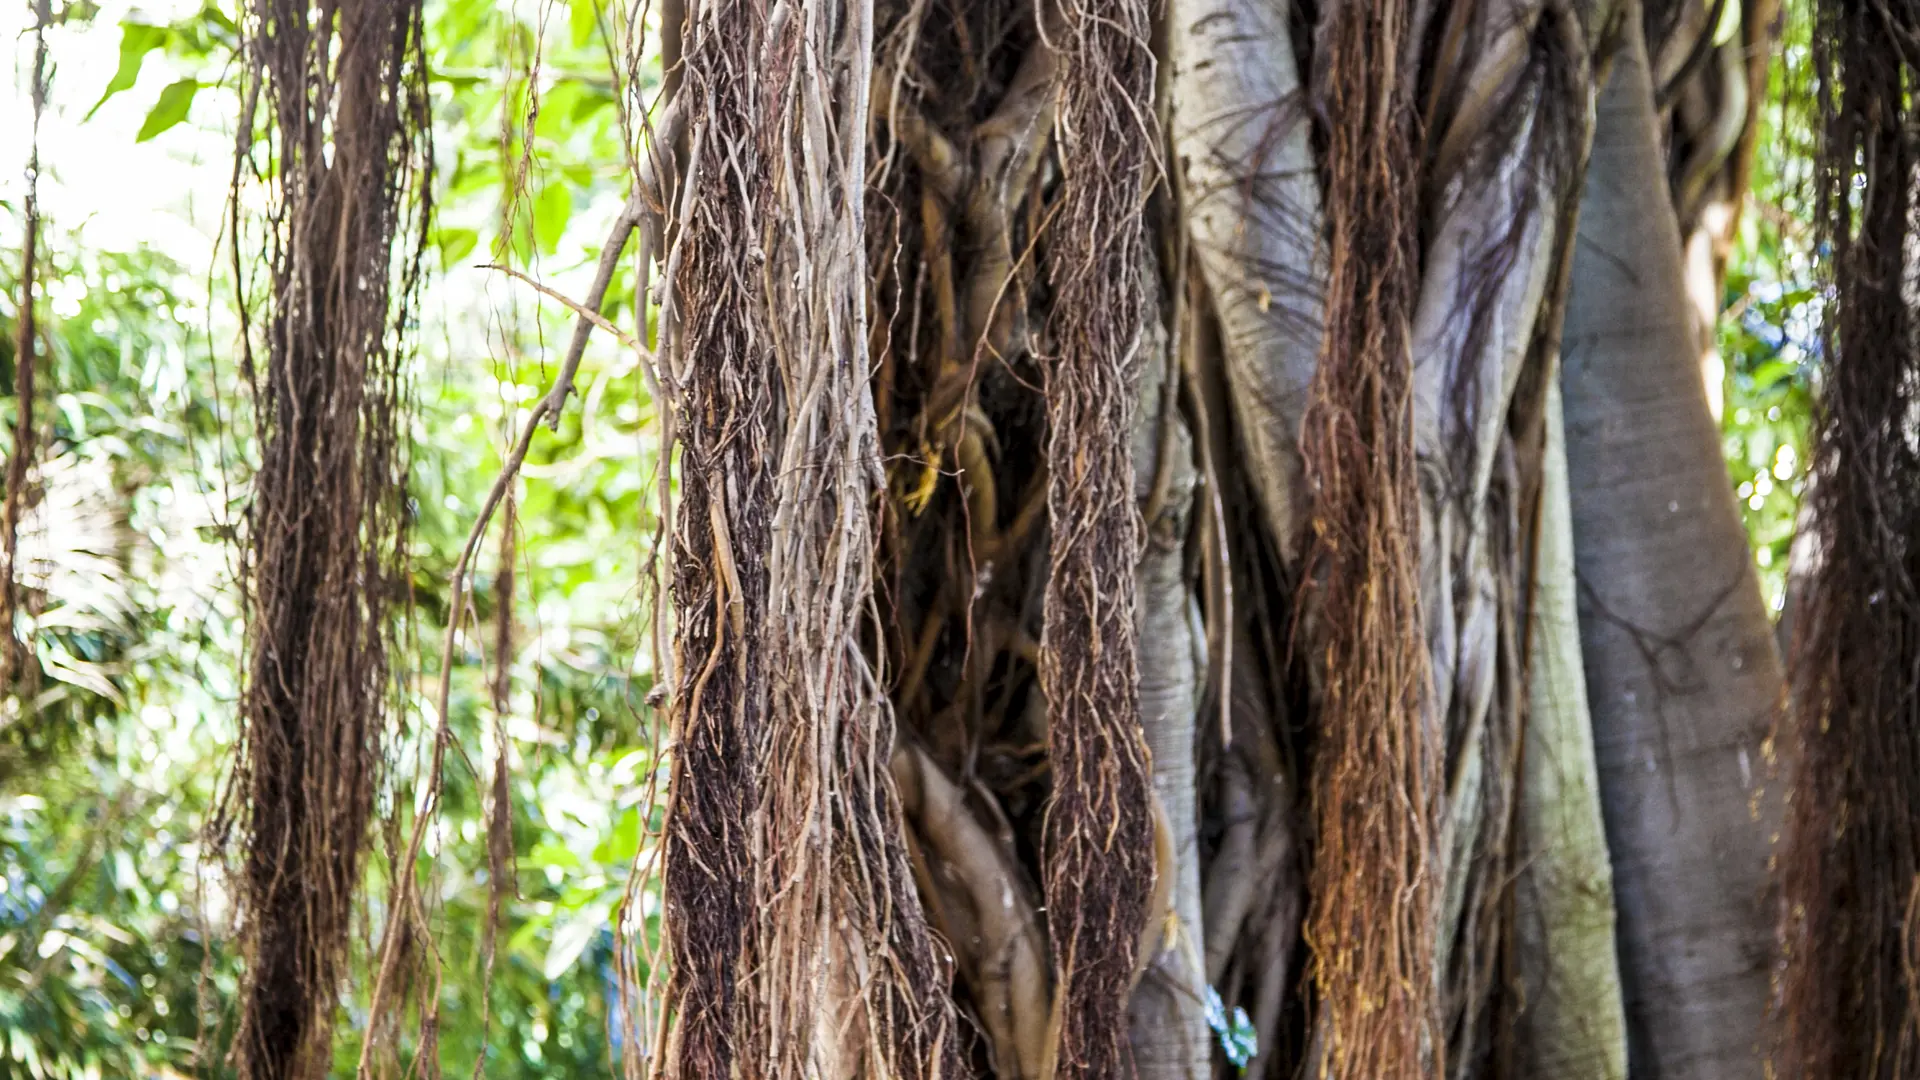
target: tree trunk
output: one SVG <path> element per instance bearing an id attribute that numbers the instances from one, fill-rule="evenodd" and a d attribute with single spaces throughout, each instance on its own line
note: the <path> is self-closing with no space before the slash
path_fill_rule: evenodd
<path id="1" fill-rule="evenodd" d="M 1197 815 L 1196 724 L 1200 701 L 1190 594 L 1184 556 L 1196 485 L 1191 436 L 1174 403 L 1178 391 L 1165 334 L 1150 326 L 1134 436 L 1135 496 L 1147 520 L 1146 543 L 1138 565 L 1137 612 L 1141 719 L 1152 759 L 1154 792 L 1160 809 L 1164 858 L 1157 859 L 1157 895 L 1167 898 L 1152 910 L 1141 950 L 1147 967 L 1131 1001 L 1131 1038 L 1139 1080 L 1203 1080 L 1210 1075 L 1211 1040 L 1203 1006 L 1207 980 L 1200 949 L 1203 931 Z"/>
<path id="2" fill-rule="evenodd" d="M 1547 389 L 1538 536 L 1534 565 L 1528 704 L 1520 798 L 1520 874 L 1515 887 L 1515 932 L 1524 1004 L 1518 1020 L 1519 1077 L 1550 1076 L 1574 1080 L 1623 1080 L 1628 1075 L 1625 1022 L 1616 949 L 1612 874 L 1604 828 L 1577 609 L 1574 549 L 1562 403 L 1556 382 Z"/>
<path id="3" fill-rule="evenodd" d="M 1678 231 L 1663 185 L 1650 81 L 1638 20 L 1630 18 L 1600 108 L 1583 203 L 1565 331 L 1564 391 L 1581 634 L 1615 887 L 1632 1075 L 1639 1077 L 1750 1077 L 1759 1073 L 1759 1025 L 1766 1012 L 1770 940 L 1767 858 L 1778 810 L 1764 797 L 1765 741 L 1783 691 L 1781 671 L 1697 369 L 1693 315 L 1687 308 Z"/>
<path id="4" fill-rule="evenodd" d="M 1643 55 L 1630 54 L 1611 90 L 1603 168 L 1587 193 L 1587 236 L 1641 237 L 1619 269 L 1571 236 L 1591 128 L 1593 51 L 1618 18 L 1545 0 L 1292 4 L 1175 0 L 1160 39 L 1169 187 L 1142 194 L 1113 178 L 1136 164 L 1152 109 L 1120 122 L 1089 72 L 1139 74 L 1131 38 L 1070 37 L 1051 7 L 996 0 L 953 8 L 886 0 L 875 7 L 874 146 L 867 224 L 875 414 L 890 481 L 878 528 L 875 641 L 900 731 L 892 757 L 914 880 L 932 926 L 952 954 L 960 1056 L 973 1075 L 1039 1080 L 1061 1043 L 1124 1071 L 1107 1038 L 1124 912 L 1149 842 L 1082 846 L 1065 872 L 1056 830 L 1153 814 L 1153 881 L 1126 1020 L 1133 1067 L 1144 1080 L 1199 1080 L 1247 1059 L 1262 1079 L 1328 1066 L 1364 1075 L 1618 1077 L 1685 1073 L 1710 980 L 1670 978 L 1648 958 L 1697 966 L 1678 936 L 1751 943 L 1753 920 L 1724 927 L 1680 865 L 1721 859 L 1716 883 L 1758 884 L 1737 755 L 1730 784 L 1710 752 L 1768 710 L 1725 716 L 1725 691 L 1778 681 L 1772 653 L 1740 655 L 1744 671 L 1695 649 L 1742 630 L 1753 585 L 1701 391 Z M 1162 227 L 1168 301 L 1135 315 L 1118 275 L 1082 276 L 1132 242 L 1089 198 Z M 1136 551 L 1114 495 L 1120 385 L 1134 365 L 1131 491 L 1147 535 Z M 1563 427 L 1552 390 L 1569 279 L 1578 284 Z M 1675 639 L 1640 657 L 1593 599 Z M 1665 727 L 1661 712 L 1693 725 L 1682 753 L 1633 756 Z M 708 456 L 695 496 L 760 474 Z M 1634 819 L 1667 791 L 1684 791 L 1656 829 Z M 1301 437 L 1315 391 L 1315 476 L 1309 484 Z M 1147 785 L 1124 759 L 1135 734 L 1152 751 Z M 1716 590 L 1702 569 L 1724 569 L 1747 590 Z M 1335 267 L 1340 333 L 1324 340 Z M 1138 678 L 1138 724 L 1128 720 L 1127 676 Z M 756 785 L 783 775 L 764 761 L 747 770 Z M 1307 906 L 1318 931 L 1298 950 Z M 1394 141 L 1367 126 L 1390 114 Z"/>
<path id="5" fill-rule="evenodd" d="M 1286 5 L 1258 0 L 1171 0 L 1167 16 L 1170 60 L 1171 140 L 1181 181 L 1181 216 L 1219 328 L 1220 350 L 1231 412 L 1213 421 L 1238 425 L 1242 457 L 1232 464 L 1244 474 L 1282 559 L 1293 560 L 1306 522 L 1298 436 L 1320 347 L 1325 258 L 1320 239 L 1320 191 Z"/>
<path id="6" fill-rule="evenodd" d="M 1698 362 L 1712 417 L 1721 420 L 1726 370 L 1716 342 L 1727 269 L 1745 202 L 1772 53 L 1772 25 L 1779 16 L 1779 0 L 1670 0 L 1656 16 L 1645 20 L 1650 36 L 1648 47 L 1656 109 L 1664 135 L 1669 190 L 1682 238 L 1687 295 L 1693 311 Z"/>

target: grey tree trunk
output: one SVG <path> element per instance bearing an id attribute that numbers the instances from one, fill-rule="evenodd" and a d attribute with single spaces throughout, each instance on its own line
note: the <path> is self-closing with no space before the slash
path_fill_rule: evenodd
<path id="1" fill-rule="evenodd" d="M 1324 257 L 1320 249 L 1321 197 L 1285 5 L 1271 0 L 1171 0 L 1167 17 L 1171 71 L 1171 140 L 1184 181 L 1183 218 L 1219 324 L 1220 352 L 1245 458 L 1235 466 L 1246 471 L 1274 542 L 1287 562 L 1297 555 L 1300 533 L 1305 527 L 1299 432 L 1320 347 Z"/>
<path id="2" fill-rule="evenodd" d="M 1140 718 L 1152 757 L 1153 783 L 1163 830 L 1156 895 L 1166 900 L 1150 917 L 1142 948 L 1143 976 L 1130 1002 L 1131 1038 L 1139 1080 L 1205 1080 L 1210 1074 L 1211 1041 L 1203 1007 L 1207 979 L 1201 955 L 1202 917 L 1195 752 L 1199 681 L 1184 555 L 1196 484 L 1191 435 L 1173 403 L 1178 391 L 1166 338 L 1157 321 L 1149 323 L 1134 436 L 1135 496 L 1146 517 L 1146 543 L 1136 573 Z"/>
<path id="3" fill-rule="evenodd" d="M 1533 586 L 1528 698 L 1519 804 L 1521 871 L 1515 887 L 1515 934 L 1524 1005 L 1518 1020 L 1519 1076 L 1581 1080 L 1624 1080 L 1627 1074 L 1626 1027 L 1616 949 L 1612 872 L 1604 828 L 1577 608 L 1571 509 L 1562 404 L 1556 384 L 1548 384 L 1541 492 Z"/>
<path id="4" fill-rule="evenodd" d="M 1766 1012 L 1770 942 L 1767 858 L 1778 812 L 1763 796 L 1764 742 L 1783 690 L 1781 671 L 1697 368 L 1698 347 L 1684 281 L 1680 240 L 1663 179 L 1645 47 L 1638 18 L 1631 18 L 1603 95 L 1582 206 L 1565 334 L 1564 388 L 1581 634 L 1614 882 L 1632 1076 L 1707 1079 L 1760 1076 L 1760 1025 Z"/>

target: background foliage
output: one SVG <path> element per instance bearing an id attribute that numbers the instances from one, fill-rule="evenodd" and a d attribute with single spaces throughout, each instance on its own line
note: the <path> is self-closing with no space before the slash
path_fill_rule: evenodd
<path id="1" fill-rule="evenodd" d="M 1820 345 L 1818 329 L 1824 298 L 1815 274 L 1811 227 L 1810 165 L 1814 149 L 1809 24 L 1802 3 L 1789 2 L 1770 75 L 1767 98 L 1761 110 L 1751 190 L 1728 271 L 1718 340 L 1726 368 L 1723 421 L 1724 448 L 1754 551 L 1764 597 L 1777 615 L 1784 607 L 1795 521 L 1804 484 L 1814 377 Z"/>
<path id="2" fill-rule="evenodd" d="M 234 288 L 219 240 L 234 116 L 229 74 L 236 4 L 57 6 L 43 188 L 53 269 L 42 302 L 42 415 L 52 417 L 36 512 L 23 541 L 37 575 L 35 631 L 46 679 L 31 713 L 0 717 L 0 1075 L 41 1077 L 219 1075 L 236 976 L 218 863 L 200 828 L 224 774 L 241 644 L 232 550 L 253 454 L 236 357 Z M 578 396 L 557 432 L 537 438 L 519 492 L 516 583 L 506 742 L 511 759 L 514 868 L 492 980 L 488 1076 L 603 1075 L 620 1038 L 611 920 L 652 814 L 646 564 L 653 541 L 653 406 L 630 355 L 602 338 L 588 348 Z M 512 427 L 546 388 L 571 319 L 522 284 L 474 266 L 498 259 L 575 294 L 625 193 L 622 143 L 608 61 L 609 13 L 594 1 L 510 4 L 439 0 L 429 5 L 440 207 L 433 274 L 416 334 L 412 670 L 406 673 L 407 732 L 396 745 L 385 806 L 411 799 L 453 559 Z M 468 1070 L 482 1047 L 480 933 L 489 902 L 482 775 L 496 752 L 490 682 L 497 661 L 490 631 L 462 638 L 452 709 L 459 743 L 428 861 L 443 930 L 442 1062 Z M 492 627 L 498 540 L 491 540 L 475 587 L 479 628 Z M 7 244 L 17 236 L 23 146 L 4 163 Z M 0 260 L 0 320 L 10 343 L 16 298 L 11 257 Z M 24 136 L 27 97 L 19 92 L 5 122 Z M 384 917 L 374 904 L 364 918 L 363 955 Z M 622 273 L 614 317 L 630 311 L 631 274 Z M 363 1024 L 364 991 L 355 992 L 346 1027 Z M 0 354 L 0 383 L 12 387 L 11 350 Z"/>

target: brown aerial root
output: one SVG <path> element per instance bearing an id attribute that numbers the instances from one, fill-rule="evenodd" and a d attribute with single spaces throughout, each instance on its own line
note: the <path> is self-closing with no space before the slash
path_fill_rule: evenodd
<path id="1" fill-rule="evenodd" d="M 16 413 L 12 428 L 12 445 L 5 471 L 4 502 L 0 504 L 0 694 L 11 688 L 16 673 L 26 680 L 30 668 L 28 646 L 15 636 L 15 619 L 20 607 L 19 527 L 26 508 L 29 472 L 35 458 L 34 408 L 36 393 L 36 282 L 40 225 L 37 192 L 39 166 L 38 131 L 47 91 L 47 51 L 44 31 L 51 20 L 49 0 L 37 0 L 34 6 L 36 21 L 30 96 L 33 118 L 27 173 L 28 182 L 21 215 L 23 230 L 14 341 L 14 388 Z M 30 683 L 14 696 L 23 705 L 32 698 Z"/>
<path id="2" fill-rule="evenodd" d="M 1130 446 L 1145 319 L 1154 316 L 1139 269 L 1145 257 L 1143 199 L 1157 176 L 1149 5 L 1142 0 L 1086 0 L 1063 4 L 1057 26 L 1041 21 L 1058 62 L 1060 190 L 1046 260 L 1055 298 L 1050 326 L 1059 349 L 1046 374 L 1051 562 L 1047 584 L 1039 682 L 1047 700 L 1052 793 L 1045 824 L 1045 887 L 1056 990 L 1054 1074 L 1064 1078 L 1124 1076 L 1131 1069 L 1126 1005 L 1155 878 L 1150 769 L 1139 716 L 1134 609 L 1139 537 Z"/>
<path id="3" fill-rule="evenodd" d="M 1793 646 L 1792 707 L 1784 721 L 1790 788 L 1781 866 L 1783 971 L 1780 982 L 1780 1037 L 1774 1064 L 1783 1078 L 1891 1079 L 1920 1074 L 1920 992 L 1911 958 L 1911 892 L 1920 876 L 1920 543 L 1920 449 L 1913 440 L 1913 418 L 1920 403 L 1920 351 L 1911 301 L 1916 224 L 1912 182 L 1920 154 L 1914 87 L 1920 80 L 1920 5 L 1908 0 L 1876 5 L 1820 0 L 1812 35 L 1821 130 L 1815 174 L 1816 227 L 1831 249 L 1832 298 L 1823 323 L 1823 378 L 1808 499 L 1817 558 Z"/>
<path id="4" fill-rule="evenodd" d="M 766 152 L 767 186 L 753 222 L 765 260 L 757 331 L 769 344 L 779 378 L 771 544 L 767 551 L 767 705 L 764 736 L 757 746 L 752 832 L 754 892 L 742 974 L 739 1026 L 743 1076 L 930 1079 L 960 1074 L 960 1041 L 910 867 L 901 805 L 888 781 L 895 720 L 861 639 L 874 620 L 872 597 L 876 539 L 871 516 L 885 485 L 869 373 L 863 211 L 873 18 L 869 0 L 799 0 L 763 47 L 757 138 Z M 982 461 L 966 479 L 990 478 Z M 992 502 L 986 502 L 983 525 L 992 527 Z"/>
<path id="5" fill-rule="evenodd" d="M 740 962 L 753 917 L 754 749 L 763 735 L 766 675 L 767 574 L 774 467 L 771 438 L 773 356 L 756 318 L 762 289 L 759 270 L 744 255 L 759 245 L 754 200 L 766 194 L 766 172 L 751 87 L 764 14 L 745 0 L 701 4 L 687 21 L 680 93 L 692 103 L 688 155 L 679 178 L 683 207 L 669 253 L 663 319 L 676 327 L 665 365 L 681 452 L 680 491 L 671 556 L 675 683 L 667 720 L 675 745 L 663 842 L 664 939 L 672 965 L 663 1000 L 675 1024 L 662 1067 L 670 1076 L 731 1077 L 750 1052 L 739 1031 Z"/>
<path id="6" fill-rule="evenodd" d="M 1445 1074 L 1435 989 L 1433 845 L 1439 793 L 1440 738 L 1427 694 L 1429 679 L 1419 605 L 1410 351 L 1412 313 L 1419 284 L 1414 49 L 1407 0 L 1333 0 L 1321 10 L 1315 59 L 1316 111 L 1326 124 L 1326 250 L 1330 253 L 1325 334 L 1301 443 L 1314 501 L 1305 600 L 1321 623 L 1324 692 L 1311 786 L 1315 847 L 1306 938 L 1312 951 L 1317 1060 L 1309 1065 L 1313 1077 L 1387 1080 Z"/>
<path id="7" fill-rule="evenodd" d="M 400 337 L 409 323 L 425 234 L 431 166 L 421 5 L 415 0 L 347 0 L 315 9 L 295 0 L 252 0 L 246 18 L 244 102 L 235 178 L 262 168 L 255 151 L 271 154 L 278 180 L 264 230 L 271 280 L 262 362 L 246 353 L 262 447 L 243 569 L 249 640 L 236 766 L 211 827 L 217 844 L 239 826 L 245 850 L 239 879 L 245 971 L 233 1057 L 240 1077 L 276 1079 L 324 1076 L 332 1065 L 331 1038 L 383 747 L 392 597 L 401 594 L 399 563 L 405 548 L 405 384 Z M 241 218 L 237 186 L 230 233 L 238 266 L 242 233 L 259 237 Z M 255 144 L 255 105 L 265 105 L 269 142 Z M 395 909 L 389 916 L 397 926 L 415 920 L 416 909 Z M 396 262 L 404 269 L 399 284 L 389 285 Z"/>

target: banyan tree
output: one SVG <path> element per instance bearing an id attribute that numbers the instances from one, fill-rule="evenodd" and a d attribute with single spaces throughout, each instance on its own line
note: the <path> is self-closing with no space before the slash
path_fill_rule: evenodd
<path id="1" fill-rule="evenodd" d="M 685 126 L 647 225 L 659 238 L 662 373 L 682 451 L 674 540 L 673 781 L 665 842 L 667 1071 L 688 1076 L 1206 1076 L 1243 1066 L 1255 1076 L 1758 1076 L 1774 933 L 1767 860 L 1779 817 L 1770 741 L 1783 674 L 1743 543 L 1702 373 L 1776 12 L 1761 3 L 1413 2 L 716 0 L 669 12 L 668 58 Z"/>
<path id="2" fill-rule="evenodd" d="M 1913 1076 L 1911 776 L 1893 793 L 1867 757 L 1912 766 L 1913 673 L 1869 656 L 1876 633 L 1914 656 L 1912 553 L 1911 459 L 1912 333 L 1902 289 L 1915 147 L 1908 104 L 1920 20 L 1896 1 L 1879 31 L 1843 0 L 1823 1 L 1823 229 L 1840 248 L 1836 365 L 1866 336 L 1894 335 L 1905 350 L 1839 389 L 1821 432 L 1830 472 L 1863 455 L 1880 470 L 1859 484 L 1818 476 L 1830 597 L 1877 587 L 1889 604 L 1864 621 L 1846 599 L 1813 606 L 1794 739 L 1778 739 L 1787 685 L 1718 446 L 1714 321 L 1746 187 L 1779 9 L 1761 0 L 688 0 L 657 12 L 666 89 L 586 308 L 630 258 L 651 318 L 623 331 L 590 310 L 524 437 L 566 405 L 584 337 L 599 324 L 639 351 L 671 418 L 669 657 L 661 676 L 671 775 L 661 840 L 665 956 L 646 992 L 663 1006 L 634 1069 L 676 1077 L 1332 1077 L 1757 1077 L 1771 1058 L 1815 1076 Z M 250 972 L 238 1063 L 249 1078 L 320 1075 L 378 756 L 384 576 L 397 549 L 394 302 L 356 285 L 406 263 L 422 93 L 416 4 L 252 2 L 253 67 L 286 175 L 260 375 L 267 465 L 253 518 L 254 646 L 241 786 Z M 403 872 L 375 960 L 373 1041 L 425 924 Z M 1797 789 L 1786 919 L 1772 870 L 1788 779 Z M 1846 971 L 1870 972 L 1872 1018 L 1853 1021 Z M 1849 200 L 1856 151 L 1874 165 L 1864 210 Z M 1829 853 L 1823 839 L 1852 813 L 1870 824 Z"/>

